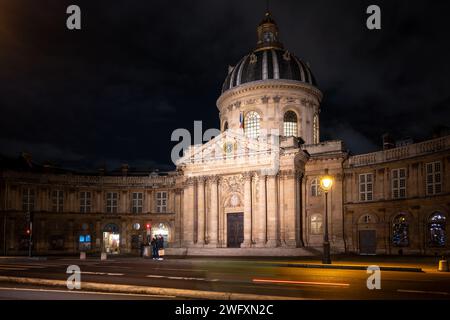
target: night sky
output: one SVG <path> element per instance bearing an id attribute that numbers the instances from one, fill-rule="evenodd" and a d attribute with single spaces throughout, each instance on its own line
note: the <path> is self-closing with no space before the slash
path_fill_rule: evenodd
<path id="1" fill-rule="evenodd" d="M 49 0 L 45 1 L 0 0 L 0 154 L 16 157 L 23 151 L 30 152 L 37 161 L 49 161 L 70 168 L 96 168 L 103 165 L 112 170 L 124 162 L 135 168 L 168 170 L 173 168 L 169 153 L 176 143 L 170 141 L 172 131 L 179 127 L 193 131 L 193 120 L 203 120 L 204 129 L 220 126 L 216 102 L 229 65 L 234 64 L 256 45 L 256 27 L 264 15 L 266 5 L 264 0 L 203 0 L 155 1 L 145 0 L 109 1 Z M 381 148 L 381 135 L 388 130 L 397 138 L 411 137 L 418 140 L 429 138 L 435 126 L 450 125 L 450 66 L 448 17 L 450 6 L 448 1 L 346 1 L 326 0 L 303 1 L 271 0 L 270 10 L 280 29 L 280 38 L 286 48 L 310 64 L 324 97 L 321 109 L 321 139 L 343 139 L 353 154 L 375 151 Z M 66 7 L 71 4 L 80 5 L 82 13 L 82 30 L 72 32 L 66 28 Z M 366 28 L 366 7 L 377 3 L 382 9 L 382 30 L 370 31 Z"/>

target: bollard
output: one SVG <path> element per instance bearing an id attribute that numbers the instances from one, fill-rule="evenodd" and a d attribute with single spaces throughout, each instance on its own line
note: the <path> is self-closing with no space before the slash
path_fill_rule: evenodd
<path id="1" fill-rule="evenodd" d="M 86 252 L 80 252 L 80 260 L 85 260 L 86 258 Z"/>
<path id="2" fill-rule="evenodd" d="M 101 254 L 101 260 L 107 260 L 107 254 L 103 252 Z"/>
<path id="3" fill-rule="evenodd" d="M 446 260 L 439 260 L 439 264 L 438 271 L 444 272 L 448 272 L 449 270 L 448 261 Z"/>

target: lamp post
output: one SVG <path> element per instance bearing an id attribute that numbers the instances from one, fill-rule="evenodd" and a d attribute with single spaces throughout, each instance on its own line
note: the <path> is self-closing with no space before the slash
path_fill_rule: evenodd
<path id="1" fill-rule="evenodd" d="M 328 169 L 325 170 L 325 175 L 321 177 L 320 182 L 320 186 L 323 191 L 324 191 L 325 195 L 325 224 L 324 231 L 323 252 L 323 256 L 322 263 L 325 264 L 331 264 L 330 247 L 328 232 L 328 193 L 331 189 L 333 184 L 333 178 L 329 175 L 328 174 Z"/>

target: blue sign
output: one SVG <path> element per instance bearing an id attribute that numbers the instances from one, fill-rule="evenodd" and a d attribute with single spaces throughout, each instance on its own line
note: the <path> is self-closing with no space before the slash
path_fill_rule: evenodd
<path id="1" fill-rule="evenodd" d="M 82 243 L 90 243 L 91 241 L 91 236 L 89 235 L 80 235 L 79 238 L 79 242 Z"/>

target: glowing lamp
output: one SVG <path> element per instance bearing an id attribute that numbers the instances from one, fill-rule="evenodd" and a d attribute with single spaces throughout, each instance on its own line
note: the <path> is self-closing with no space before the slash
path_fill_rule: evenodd
<path id="1" fill-rule="evenodd" d="M 332 187 L 333 183 L 333 179 L 331 176 L 327 175 L 321 177 L 320 181 L 320 185 L 323 191 L 326 192 L 330 191 Z"/>

